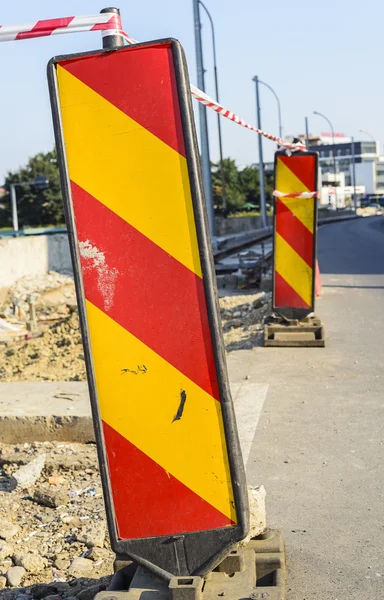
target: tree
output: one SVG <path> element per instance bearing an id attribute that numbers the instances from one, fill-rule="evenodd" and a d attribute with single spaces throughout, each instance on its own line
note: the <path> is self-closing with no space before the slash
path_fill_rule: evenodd
<path id="1" fill-rule="evenodd" d="M 260 197 L 259 176 L 259 172 L 257 168 L 253 166 L 249 166 L 244 168 L 243 170 L 239 172 L 239 179 L 241 188 L 245 195 L 245 201 L 253 204 L 258 208 L 260 208 Z"/>
<path id="2" fill-rule="evenodd" d="M 227 203 L 227 210 L 223 211 L 222 190 L 222 184 L 220 164 L 212 164 L 212 180 L 215 212 L 226 216 L 230 213 L 236 212 L 242 209 L 246 203 L 250 203 L 260 210 L 260 195 L 259 170 L 257 166 L 248 166 L 239 171 L 233 159 L 227 158 L 223 162 L 225 186 L 225 191 Z M 272 207 L 273 199 L 273 176 L 267 175 L 265 178 L 266 200 L 268 205 Z"/>
<path id="3" fill-rule="evenodd" d="M 227 158 L 223 160 L 223 166 L 227 207 L 227 213 L 239 210 L 244 204 L 246 202 L 244 193 L 240 186 L 239 175 L 234 159 Z M 222 184 L 220 164 L 213 164 L 212 177 L 213 191 L 215 211 L 218 213 L 223 213 L 222 188 Z"/>
<path id="4" fill-rule="evenodd" d="M 27 181 L 33 181 L 40 176 L 46 177 L 49 181 L 48 189 L 40 190 L 33 185 L 21 186 L 16 187 L 19 227 L 36 226 L 59 225 L 64 223 L 63 203 L 62 198 L 56 149 L 47 153 L 40 153 L 29 159 L 27 165 L 16 172 L 9 173 L 6 177 L 4 186 L 8 193 L 2 199 L 2 204 L 4 208 L 0 213 L 0 227 L 11 226 L 11 214 L 9 188 L 10 183 L 21 183 Z"/>

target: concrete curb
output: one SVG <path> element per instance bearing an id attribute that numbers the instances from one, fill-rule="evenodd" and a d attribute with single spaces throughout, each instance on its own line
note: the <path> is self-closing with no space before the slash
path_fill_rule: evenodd
<path id="1" fill-rule="evenodd" d="M 0 441 L 4 443 L 20 443 L 38 441 L 66 441 L 86 443 L 94 440 L 93 426 L 90 409 L 87 382 L 12 382 L 0 384 Z"/>
<path id="2" fill-rule="evenodd" d="M 86 443 L 94 441 L 94 436 L 87 382 L 13 382 L 9 383 L 0 383 L 0 442 L 11 444 L 40 441 L 56 441 Z M 256 428 L 267 393 L 268 386 L 256 384 L 244 380 L 231 382 L 231 389 L 239 430 L 244 461 L 247 462 L 253 441 Z M 230 360 L 229 369 L 233 368 L 236 380 L 236 365 Z"/>

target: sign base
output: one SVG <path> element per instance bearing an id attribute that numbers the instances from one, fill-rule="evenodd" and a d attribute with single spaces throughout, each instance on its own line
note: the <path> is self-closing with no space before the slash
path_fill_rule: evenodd
<path id="1" fill-rule="evenodd" d="M 268 347 L 325 347 L 325 335 L 324 328 L 320 320 L 314 316 L 307 317 L 302 320 L 286 320 L 279 316 L 277 317 L 271 317 L 266 320 L 264 330 L 264 345 Z"/>
<path id="2" fill-rule="evenodd" d="M 123 567 L 115 574 L 108 591 L 100 592 L 96 595 L 95 600 L 144 600 L 150 596 L 154 600 L 217 600 L 218 597 L 225 596 L 226 600 L 240 600 L 246 598 L 257 600 L 264 598 L 271 600 L 286 600 L 286 579 L 285 544 L 281 530 L 271 529 L 253 539 L 243 547 L 229 553 L 225 559 L 211 572 L 204 578 L 191 576 L 174 577 L 168 582 L 162 580 L 143 568 L 129 564 L 125 566 L 120 561 L 116 567 Z"/>

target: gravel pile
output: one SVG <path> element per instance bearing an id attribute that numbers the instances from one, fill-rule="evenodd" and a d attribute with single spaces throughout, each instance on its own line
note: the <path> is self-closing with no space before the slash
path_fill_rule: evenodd
<path id="1" fill-rule="evenodd" d="M 20 594 L 25 594 L 18 600 L 30 600 L 37 598 L 91 600 L 95 594 L 107 586 L 113 572 L 114 555 L 110 548 L 106 526 L 103 498 L 94 445 L 68 444 L 47 442 L 21 445 L 0 445 L 0 589 L 0 600 L 17 600 Z"/>

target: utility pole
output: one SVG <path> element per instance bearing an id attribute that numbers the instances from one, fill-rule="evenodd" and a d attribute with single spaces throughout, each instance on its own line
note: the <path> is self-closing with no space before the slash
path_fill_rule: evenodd
<path id="1" fill-rule="evenodd" d="M 258 134 L 259 163 L 260 195 L 260 202 L 262 225 L 263 229 L 267 227 L 266 202 L 265 184 L 264 175 L 263 151 L 262 144 L 262 136 Z M 261 116 L 259 94 L 259 81 L 257 75 L 252 79 L 255 83 L 256 89 L 256 102 L 257 124 L 257 128 L 261 130 Z"/>
<path id="2" fill-rule="evenodd" d="M 354 139 L 352 136 L 351 140 L 351 144 L 352 162 L 352 172 L 353 192 L 353 197 L 354 209 L 356 213 L 357 207 L 356 184 L 356 180 L 355 159 L 355 154 Z"/>
<path id="3" fill-rule="evenodd" d="M 206 108 L 202 103 L 199 103 L 200 140 L 200 146 L 203 180 L 211 237 L 213 238 L 215 234 L 215 229 L 214 212 L 210 161 L 209 144 L 208 130 Z M 199 0 L 193 0 L 195 38 L 197 73 L 197 84 L 200 89 L 205 92 L 204 73 L 200 15 L 199 4 Z"/>

